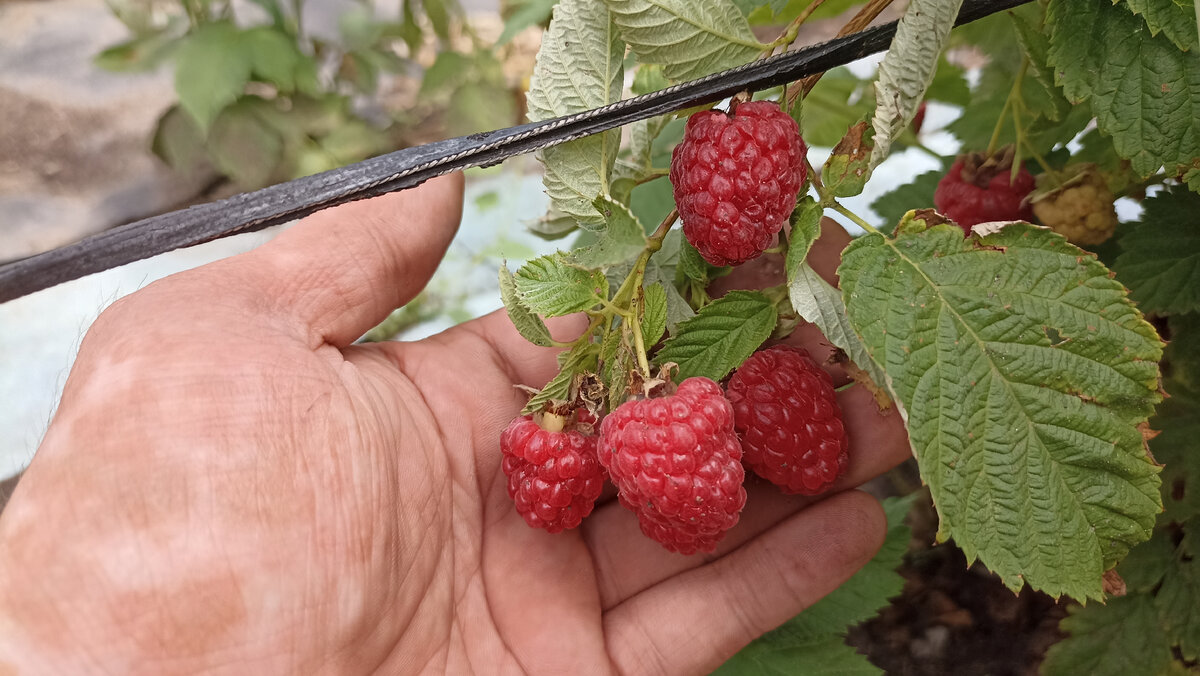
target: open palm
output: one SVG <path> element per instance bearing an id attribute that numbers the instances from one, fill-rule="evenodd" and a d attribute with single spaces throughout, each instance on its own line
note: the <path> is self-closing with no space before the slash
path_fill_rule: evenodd
<path id="1" fill-rule="evenodd" d="M 883 538 L 883 517 L 873 499 L 852 490 L 812 503 L 751 480 L 743 519 L 712 556 L 679 557 L 640 535 L 635 516 L 607 495 L 580 529 L 555 536 L 528 528 L 512 507 L 500 468 L 499 433 L 524 403 L 514 384 L 541 385 L 555 373 L 554 352 L 527 344 L 499 312 L 418 342 L 352 346 L 355 337 L 421 290 L 447 247 L 461 210 L 461 179 L 452 177 L 409 191 L 320 213 L 253 252 L 163 280 L 113 306 L 89 332 L 49 433 L 0 521 L 0 665 L 29 665 L 31 673 L 73 673 L 105 667 L 119 672 L 338 673 L 703 673 L 836 587 L 871 557 Z M 857 386 L 839 394 L 852 442 L 851 469 L 838 488 L 852 487 L 903 459 L 908 450 L 898 416 L 880 416 L 869 394 Z M 816 268 L 830 275 L 845 234 L 834 232 L 814 252 Z M 775 273 L 769 260 L 741 270 L 743 287 Z M 819 353 L 828 349 L 810 328 L 791 339 Z M 551 326 L 559 338 L 572 338 L 583 326 L 568 317 Z"/>

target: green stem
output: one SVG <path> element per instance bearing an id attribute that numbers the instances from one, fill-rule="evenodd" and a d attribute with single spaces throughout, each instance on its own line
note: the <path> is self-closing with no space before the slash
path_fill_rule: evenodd
<path id="1" fill-rule="evenodd" d="M 1029 66 L 1029 62 L 1028 58 L 1023 58 L 1022 62 L 1001 112 L 988 145 L 986 153 L 989 156 L 993 155 L 997 148 L 1000 136 L 1007 113 L 1013 108 L 1014 100 L 1020 97 L 1019 91 L 1025 74 Z"/>
<path id="2" fill-rule="evenodd" d="M 813 0 L 786 28 L 784 32 L 774 41 L 770 45 L 771 49 L 768 54 L 776 48 L 781 46 L 785 49 L 795 41 L 798 35 L 801 25 L 822 5 L 825 0 Z"/>
<path id="3" fill-rule="evenodd" d="M 944 159 L 941 155 L 918 140 L 908 144 L 924 152 L 940 162 Z"/>
<path id="4" fill-rule="evenodd" d="M 644 294 L 640 282 L 635 288 L 634 298 L 631 304 L 631 311 L 629 321 L 630 329 L 633 335 L 636 356 L 638 361 L 639 369 L 648 380 L 651 376 L 641 324 L 639 317 L 641 307 L 644 303 Z"/>
<path id="5" fill-rule="evenodd" d="M 630 310 L 623 309 L 614 303 L 599 297 L 600 303 L 608 313 L 619 316 L 623 318 L 628 319 L 630 315 Z M 618 292 L 619 293 L 624 289 L 624 285 Z M 614 296 L 614 302 L 618 297 Z"/>
<path id="6" fill-rule="evenodd" d="M 874 234 L 883 234 L 856 214 L 833 199 L 828 205 L 833 210 L 849 219 L 865 231 Z"/>

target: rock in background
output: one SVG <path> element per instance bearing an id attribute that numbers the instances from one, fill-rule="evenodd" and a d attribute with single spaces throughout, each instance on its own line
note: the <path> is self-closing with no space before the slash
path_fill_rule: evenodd
<path id="1" fill-rule="evenodd" d="M 149 131 L 175 97 L 169 69 L 151 73 L 110 73 L 93 65 L 93 57 L 104 48 L 129 37 L 127 30 L 98 0 L 53 0 L 0 3 L 0 118 L 5 121 L 0 127 L 0 261 L 18 258 L 57 247 L 106 228 L 171 208 L 199 193 L 208 177 L 193 177 L 190 181 L 170 172 L 148 149 Z"/>

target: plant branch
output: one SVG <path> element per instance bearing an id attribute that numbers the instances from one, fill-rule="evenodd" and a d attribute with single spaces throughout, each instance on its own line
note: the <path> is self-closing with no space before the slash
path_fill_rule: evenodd
<path id="1" fill-rule="evenodd" d="M 852 211 L 836 201 L 832 200 L 829 206 L 835 211 L 849 219 L 865 231 L 872 234 L 882 234 L 878 230 Z"/>
<path id="2" fill-rule="evenodd" d="M 865 28 L 873 21 L 891 4 L 893 0 L 871 0 L 839 30 L 837 37 L 842 37 L 859 31 Z M 792 107 L 799 96 L 806 95 L 813 89 L 824 73 L 822 72 L 800 79 L 801 86 L 789 93 L 787 101 L 788 109 Z"/>
<path id="3" fill-rule="evenodd" d="M 777 47 L 782 46 L 786 50 L 797 38 L 801 25 L 823 4 L 825 0 L 813 0 L 786 28 L 784 32 L 776 40 L 771 43 L 772 51 Z"/>

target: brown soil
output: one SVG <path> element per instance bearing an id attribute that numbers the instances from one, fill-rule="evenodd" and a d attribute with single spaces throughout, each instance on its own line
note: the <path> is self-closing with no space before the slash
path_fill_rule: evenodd
<path id="1" fill-rule="evenodd" d="M 901 595 L 872 620 L 851 630 L 847 641 L 887 673 L 899 676 L 981 674 L 996 676 L 1035 675 L 1047 648 L 1062 638 L 1057 625 L 1066 614 L 1067 601 L 1056 602 L 1047 595 L 1024 588 L 1018 595 L 1007 589 L 998 578 L 979 563 L 968 567 L 963 553 L 951 543 L 933 546 L 937 520 L 926 494 L 909 515 L 914 537 L 900 572 L 907 581 Z M 907 465 L 896 471 L 915 479 L 915 469 Z"/>

